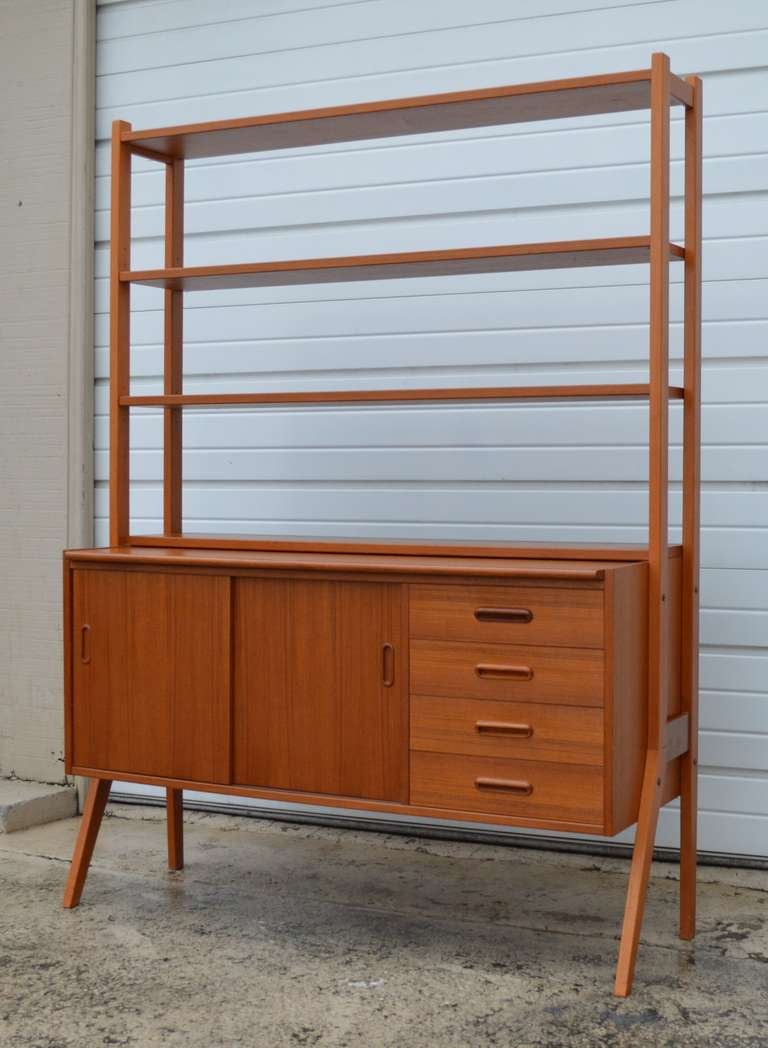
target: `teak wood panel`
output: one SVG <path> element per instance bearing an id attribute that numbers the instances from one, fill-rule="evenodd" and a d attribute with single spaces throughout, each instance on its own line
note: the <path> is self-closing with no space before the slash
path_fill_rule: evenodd
<path id="1" fill-rule="evenodd" d="M 567 705 L 602 706 L 604 701 L 603 652 L 595 649 L 560 648 L 539 646 L 450 642 L 433 640 L 412 640 L 410 646 L 411 668 L 411 691 L 415 694 L 539 702 Z"/>
<path id="2" fill-rule="evenodd" d="M 534 703 L 425 696 L 413 696 L 411 700 L 411 750 L 581 764 L 602 765 L 604 760 L 603 743 L 603 711 L 598 707 L 571 707 Z"/>
<path id="3" fill-rule="evenodd" d="M 514 541 L 437 539 L 426 542 L 413 539 L 369 540 L 351 537 L 327 540 L 298 536 L 198 535 L 179 536 L 148 535 L 132 536 L 128 546 L 109 550 L 69 551 L 70 558 L 96 559 L 101 555 L 138 563 L 142 556 L 179 564 L 219 558 L 220 563 L 230 563 L 237 567 L 264 561 L 258 554 L 272 555 L 274 565 L 280 562 L 279 551 L 285 564 L 287 553 L 305 554 L 307 564 L 320 558 L 343 569 L 351 564 L 350 555 L 366 555 L 365 561 L 358 561 L 359 566 L 379 566 L 379 570 L 392 570 L 385 565 L 405 566 L 435 574 L 449 574 L 461 563 L 468 573 L 500 576 L 523 575 L 529 570 L 541 575 L 544 568 L 551 578 L 591 580 L 600 579 L 611 561 L 632 562 L 648 560 L 648 547 L 644 544 L 611 544 L 553 542 L 542 545 Z M 670 556 L 680 557 L 682 547 L 670 546 Z M 477 558 L 492 558 L 496 562 L 490 565 Z M 232 551 L 249 551 L 233 557 Z"/>
<path id="4" fill-rule="evenodd" d="M 450 387 L 361 390 L 322 390 L 230 393 L 154 394 L 126 395 L 120 398 L 120 406 L 139 407 L 161 406 L 168 407 L 221 406 L 269 404 L 452 401 L 520 400 L 537 399 L 591 399 L 614 398 L 623 399 L 648 398 L 650 388 L 648 384 L 587 384 L 538 386 Z M 669 393 L 670 399 L 683 400 L 683 388 L 670 386 Z"/>
<path id="5" fill-rule="evenodd" d="M 122 137 L 137 153 L 155 159 L 180 156 L 196 158 L 416 134 L 643 109 L 650 104 L 650 69 L 625 72 L 394 99 L 136 131 L 126 130 Z M 691 105 L 692 89 L 685 81 L 672 77 L 670 103 Z"/>
<path id="6" fill-rule="evenodd" d="M 613 573 L 604 583 L 605 617 L 611 640 L 606 646 L 605 675 L 606 712 L 605 721 L 606 775 L 606 822 L 609 832 L 617 833 L 636 821 L 645 760 L 647 735 L 647 696 L 648 676 L 647 653 L 647 564 L 634 564 Z"/>
<path id="7" fill-rule="evenodd" d="M 73 751 L 70 763 L 112 770 L 224 783 L 229 781 L 230 676 L 229 581 L 227 577 L 107 570 L 74 570 L 71 638 Z"/>
<path id="8" fill-rule="evenodd" d="M 485 812 L 511 816 L 522 816 L 591 824 L 599 828 L 603 821 L 603 773 L 601 767 L 509 759 L 412 751 L 411 756 L 411 798 L 413 803 L 453 809 Z"/>
<path id="9" fill-rule="evenodd" d="M 357 797 L 408 801 L 408 755 L 407 664 L 404 655 L 404 594 L 401 585 L 375 582 L 239 579 L 234 582 L 235 646 L 234 651 L 234 779 L 236 783 Z"/>
<path id="10" fill-rule="evenodd" d="M 650 239 L 642 235 L 582 240 L 443 249 L 358 256 L 349 256 L 132 271 L 120 271 L 120 281 L 180 291 L 198 291 L 408 278 L 647 263 L 650 258 Z M 679 244 L 666 243 L 663 248 L 665 259 L 679 261 L 684 258 L 684 250 Z"/>
<path id="11" fill-rule="evenodd" d="M 578 647 L 603 648 L 603 594 L 594 589 L 532 587 L 518 586 L 496 587 L 478 585 L 448 586 L 411 586 L 410 591 L 410 634 L 412 638 Z"/>

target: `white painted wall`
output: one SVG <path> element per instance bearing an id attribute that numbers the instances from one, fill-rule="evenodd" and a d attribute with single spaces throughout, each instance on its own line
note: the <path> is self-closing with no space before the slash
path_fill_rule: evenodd
<path id="1" fill-rule="evenodd" d="M 648 66 L 652 50 L 669 51 L 676 73 L 701 72 L 705 79 L 704 439 L 702 524 L 702 847 L 712 851 L 768 856 L 768 242 L 768 7 L 760 0 L 723 4 L 716 0 L 544 0 L 528 4 L 496 0 L 368 0 L 334 3 L 329 0 L 120 0 L 99 7 L 96 218 L 96 541 L 107 542 L 107 302 L 110 120 L 119 117 L 144 127 Z M 646 408 L 636 404 L 324 407 L 186 413 L 184 511 L 187 530 L 327 535 L 643 540 L 646 515 Z M 197 264 L 647 232 L 648 114 L 621 115 L 193 162 L 188 168 L 186 261 Z M 647 348 L 647 272 L 643 266 L 199 294 L 186 299 L 185 391 L 644 380 Z M 161 417 L 150 410 L 135 413 L 131 511 L 136 532 L 160 529 Z M 161 291 L 137 289 L 133 326 L 133 392 L 161 391 Z M 137 269 L 162 264 L 162 176 L 147 163 L 136 162 L 133 261 Z M 680 375 L 682 273 L 674 268 L 671 299 L 673 378 Z M 673 125 L 673 193 L 681 189 L 681 120 Z M 673 519 L 679 519 L 680 451 L 672 449 Z M 678 841 L 674 811 L 662 818 L 661 843 Z M 681 208 L 674 202 L 672 236 L 681 235 Z M 681 434 L 676 406 L 672 439 Z"/>

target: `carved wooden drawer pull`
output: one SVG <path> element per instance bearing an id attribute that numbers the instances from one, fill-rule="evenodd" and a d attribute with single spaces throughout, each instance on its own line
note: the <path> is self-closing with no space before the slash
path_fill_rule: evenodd
<path id="1" fill-rule="evenodd" d="M 528 738 L 533 737 L 533 728 L 527 724 L 491 721 L 477 721 L 475 727 L 478 732 L 483 733 L 500 733 L 519 737 Z"/>
<path id="2" fill-rule="evenodd" d="M 499 622 L 530 623 L 533 619 L 533 614 L 529 609 L 519 608 L 511 608 L 481 607 L 476 609 L 474 614 L 477 621 L 482 622 Z"/>
<path id="3" fill-rule="evenodd" d="M 475 780 L 475 786 L 480 789 L 485 789 L 502 790 L 526 796 L 531 795 L 533 791 L 533 786 L 528 782 L 520 780 L 512 780 L 484 777 L 477 777 Z"/>
<path id="4" fill-rule="evenodd" d="M 475 672 L 478 677 L 485 679 L 516 679 L 530 681 L 533 677 L 533 671 L 530 667 L 523 665 L 481 664 L 477 664 L 475 668 Z"/>

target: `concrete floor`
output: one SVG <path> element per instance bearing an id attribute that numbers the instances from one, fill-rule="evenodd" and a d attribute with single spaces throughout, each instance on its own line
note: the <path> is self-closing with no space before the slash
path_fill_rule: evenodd
<path id="1" fill-rule="evenodd" d="M 83 902 L 77 911 L 61 911 L 60 900 L 78 820 L 72 819 L 0 837 L 0 1039 L 1 1048 L 94 1048 L 98 1046 L 294 1048 L 298 1046 L 429 1048 L 588 1046 L 755 1048 L 768 1044 L 768 875 L 754 871 L 702 870 L 700 933 L 694 945 L 676 940 L 676 867 L 655 867 L 633 998 L 621 1002 L 610 995 L 626 879 L 626 863 L 510 848 L 438 842 L 191 813 L 186 818 L 187 870 L 174 875 L 165 870 L 165 829 L 161 809 L 114 806 L 102 828 Z"/>

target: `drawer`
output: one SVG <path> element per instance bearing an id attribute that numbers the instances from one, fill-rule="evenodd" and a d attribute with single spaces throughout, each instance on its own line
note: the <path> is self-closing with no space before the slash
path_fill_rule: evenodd
<path id="1" fill-rule="evenodd" d="M 496 757 L 480 757 L 414 751 L 411 755 L 411 804 L 441 808 L 583 824 L 598 827 L 602 825 L 603 792 L 603 773 L 600 767 L 518 760 Z"/>
<path id="2" fill-rule="evenodd" d="M 411 692 L 415 694 L 464 698 L 544 702 L 562 705 L 602 706 L 604 693 L 603 676 L 603 652 L 597 649 L 589 649 L 458 643 L 429 640 L 412 640 L 410 646 Z"/>
<path id="3" fill-rule="evenodd" d="M 601 589 L 549 588 L 525 586 L 449 585 L 419 585 L 410 587 L 410 634 L 413 638 L 596 648 L 603 648 L 603 594 Z"/>
<path id="4" fill-rule="evenodd" d="M 599 707 L 554 706 L 543 703 L 521 703 L 501 701 L 423 696 L 413 696 L 411 703 L 410 749 L 414 750 L 579 764 L 600 765 L 603 761 L 603 713 Z"/>

